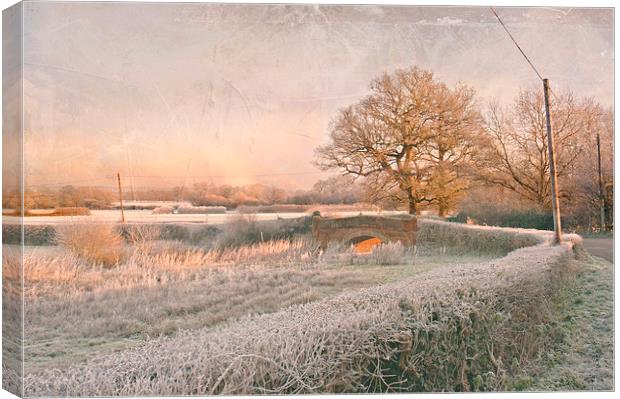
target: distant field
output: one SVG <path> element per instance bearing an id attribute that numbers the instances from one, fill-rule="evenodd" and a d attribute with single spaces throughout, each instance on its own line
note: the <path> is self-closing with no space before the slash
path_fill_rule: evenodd
<path id="1" fill-rule="evenodd" d="M 191 223 L 199 223 L 213 225 L 224 224 L 240 214 L 236 212 L 231 212 L 224 214 L 153 214 L 151 210 L 125 210 L 125 219 L 127 223 L 176 223 L 180 222 Z M 45 216 L 27 217 L 23 219 L 24 224 L 33 225 L 52 224 L 98 222 L 106 222 L 113 223 L 120 222 L 121 218 L 120 211 L 116 210 L 92 210 L 90 216 Z M 278 213 L 270 212 L 268 213 L 256 213 L 254 214 L 257 221 L 265 221 L 281 219 L 292 219 L 307 216 L 308 212 L 288 212 Z M 363 211 L 364 214 L 385 214 L 383 215 L 403 213 L 398 211 Z M 343 212 L 333 212 L 342 216 L 349 216 L 358 215 L 361 211 L 347 211 Z M 4 219 L 8 223 L 12 222 L 17 223 L 21 220 L 17 217 L 5 216 Z"/>

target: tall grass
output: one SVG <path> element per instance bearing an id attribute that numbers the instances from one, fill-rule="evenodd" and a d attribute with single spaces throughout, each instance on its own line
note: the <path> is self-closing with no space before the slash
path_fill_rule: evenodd
<path id="1" fill-rule="evenodd" d="M 115 226 L 111 224 L 97 223 L 84 223 L 59 226 L 56 231 L 58 243 L 68 249 L 71 253 L 80 258 L 95 265 L 99 265 L 110 267 L 117 265 L 121 260 L 124 254 L 123 241 L 121 235 L 115 230 Z"/>
<path id="2" fill-rule="evenodd" d="M 22 340 L 23 332 L 23 314 L 22 309 L 23 301 L 22 294 L 23 290 L 22 283 L 23 272 L 22 263 L 22 248 L 16 249 L 3 244 L 2 263 L 2 388 L 17 395 L 22 395 L 22 371 L 23 359 L 22 354 L 23 344 Z"/>
<path id="3" fill-rule="evenodd" d="M 32 298 L 47 296 L 60 296 L 65 297 L 82 292 L 91 292 L 159 285 L 163 282 L 172 282 L 182 280 L 196 280 L 217 273 L 236 271 L 242 274 L 246 271 L 246 266 L 280 267 L 300 269 L 312 265 L 316 258 L 312 251 L 312 240 L 305 238 L 272 241 L 234 248 L 214 248 L 208 249 L 197 247 L 174 241 L 155 241 L 143 240 L 143 236 L 134 231 L 129 239 L 132 244 L 126 251 L 122 261 L 112 269 L 100 262 L 93 263 L 90 259 L 72 251 L 43 255 L 36 253 L 26 254 L 24 258 L 25 296 Z"/>
<path id="4" fill-rule="evenodd" d="M 64 367 L 83 360 L 94 352 L 126 347 L 160 335 L 173 335 L 182 330 L 211 327 L 251 314 L 270 313 L 291 305 L 310 302 L 334 295 L 346 289 L 365 287 L 376 284 L 376 276 L 349 268 L 330 268 L 316 263 L 308 252 L 308 242 L 302 239 L 273 241 L 237 248 L 203 249 L 176 241 L 168 242 L 156 241 L 144 248 L 140 237 L 130 240 L 133 251 L 123 262 L 113 268 L 92 264 L 74 254 L 54 248 L 41 250 L 29 249 L 25 255 L 26 371 L 33 372 L 52 367 Z"/>

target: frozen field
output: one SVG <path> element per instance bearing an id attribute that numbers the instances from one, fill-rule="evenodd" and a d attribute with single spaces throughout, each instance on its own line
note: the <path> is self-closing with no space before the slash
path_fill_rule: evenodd
<path id="1" fill-rule="evenodd" d="M 198 223 L 215 225 L 222 224 L 239 215 L 239 213 L 231 212 L 224 214 L 153 214 L 151 210 L 125 210 L 125 221 L 128 223 L 177 223 L 181 222 L 190 223 Z M 74 223 L 97 222 L 120 222 L 121 218 L 120 210 L 93 210 L 89 216 L 33 216 L 24 218 L 24 224 L 29 225 L 46 224 Z M 259 213 L 251 214 L 259 221 L 265 221 L 281 219 L 290 219 L 297 218 L 309 215 L 309 213 L 298 212 L 294 213 Z M 361 214 L 359 211 L 351 211 L 347 212 L 327 213 L 324 215 L 352 216 Z M 361 213 L 369 215 L 381 214 L 386 215 L 403 213 L 396 211 L 384 211 L 380 212 L 366 211 Z M 2 218 L 7 222 L 19 223 L 19 217 L 6 217 Z"/>

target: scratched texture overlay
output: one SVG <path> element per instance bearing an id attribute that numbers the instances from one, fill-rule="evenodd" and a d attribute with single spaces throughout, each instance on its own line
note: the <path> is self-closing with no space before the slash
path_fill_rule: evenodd
<path id="1" fill-rule="evenodd" d="M 610 390 L 613 384 L 611 241 L 581 240 L 570 232 L 605 234 L 605 223 L 612 227 L 613 190 L 614 14 L 610 8 L 341 5 L 301 5 L 27 1 L 3 11 L 3 388 L 19 396 L 42 397 L 499 391 L 516 390 Z M 551 194 L 542 77 L 550 79 L 565 236 L 563 245 L 552 246 Z M 602 257 L 579 258 L 585 245 L 600 251 Z M 579 264 L 588 276 L 570 274 Z M 578 277 L 583 290 L 573 292 Z"/>

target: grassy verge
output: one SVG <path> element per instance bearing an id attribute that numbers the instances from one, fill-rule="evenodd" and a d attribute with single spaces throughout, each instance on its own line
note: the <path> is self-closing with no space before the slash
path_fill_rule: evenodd
<path id="1" fill-rule="evenodd" d="M 614 357 L 613 336 L 613 265 L 600 258 L 590 258 L 579 263 L 575 283 L 565 289 L 562 302 L 557 307 L 559 334 L 552 348 L 522 374 L 514 377 L 507 387 L 513 390 L 544 391 L 581 390 L 593 391 L 613 389 L 613 361 Z"/>

